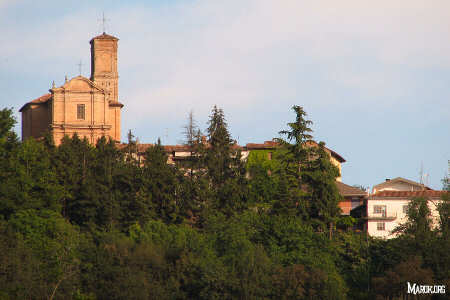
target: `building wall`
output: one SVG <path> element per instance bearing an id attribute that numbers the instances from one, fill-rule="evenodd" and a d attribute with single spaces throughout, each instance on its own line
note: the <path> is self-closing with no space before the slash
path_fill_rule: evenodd
<path id="1" fill-rule="evenodd" d="M 404 182 L 385 182 L 387 183 L 383 186 L 373 190 L 373 193 L 379 192 L 384 190 L 397 191 L 418 191 L 423 190 L 423 187 L 414 185 Z"/>
<path id="2" fill-rule="evenodd" d="M 49 116 L 50 112 L 49 111 L 48 106 L 45 102 L 44 104 L 29 104 L 27 108 L 22 111 L 22 140 L 31 137 L 37 138 L 42 136 L 45 132 L 49 130 L 50 120 Z"/>
<path id="3" fill-rule="evenodd" d="M 67 134 L 70 138 L 76 132 L 80 138 L 86 137 L 92 143 L 96 143 L 97 139 L 111 134 L 111 130 L 109 106 L 103 91 L 96 88 L 90 83 L 88 79 L 79 76 L 66 83 L 60 88 L 52 89 L 53 95 L 53 120 L 52 125 L 55 144 L 59 145 L 62 138 Z M 78 117 L 78 105 L 84 105 L 84 119 Z"/>
<path id="4" fill-rule="evenodd" d="M 364 197 L 346 196 L 345 195 L 343 200 L 339 202 L 339 207 L 340 207 L 342 211 L 342 215 L 350 215 L 351 210 L 363 204 L 363 201 Z"/>
<path id="5" fill-rule="evenodd" d="M 74 78 L 58 88 L 54 87 L 50 90 L 53 98 L 44 103 L 35 104 L 31 102 L 24 106 L 22 113 L 22 138 L 33 137 L 39 138 L 46 130 L 50 130 L 57 146 L 65 135 L 71 136 L 76 132 L 81 138 L 86 136 L 91 143 L 96 143 L 97 139 L 103 136 L 108 136 L 115 140 L 120 142 L 121 120 L 121 110 L 122 104 L 118 103 L 117 38 L 104 34 L 91 40 L 91 80 L 80 76 Z M 80 103 L 85 105 L 85 116 L 81 119 L 77 117 L 77 107 Z M 33 101 L 44 101 L 42 97 Z"/>
<path id="6" fill-rule="evenodd" d="M 402 207 L 409 205 L 410 200 L 405 198 L 397 198 L 395 199 L 369 199 L 367 208 L 368 220 L 368 234 L 374 237 L 387 238 L 392 238 L 396 236 L 392 232 L 398 225 L 402 224 L 407 221 L 407 216 Z M 437 203 L 442 201 L 438 199 L 434 199 L 429 201 L 428 202 L 428 206 L 431 212 L 431 216 L 433 221 L 433 227 L 438 226 L 439 214 L 436 208 Z M 386 206 L 386 219 L 374 220 L 370 217 L 381 216 L 381 214 L 374 214 L 374 206 L 377 205 Z M 385 230 L 377 230 L 377 223 L 385 223 Z"/>
<path id="7" fill-rule="evenodd" d="M 333 165 L 334 165 L 338 168 L 340 176 L 336 178 L 337 181 L 342 182 L 342 174 L 341 163 L 328 152 L 330 155 L 330 159 Z"/>

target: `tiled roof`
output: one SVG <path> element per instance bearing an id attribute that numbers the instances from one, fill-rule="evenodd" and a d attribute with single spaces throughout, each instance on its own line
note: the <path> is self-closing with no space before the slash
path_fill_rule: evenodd
<path id="1" fill-rule="evenodd" d="M 376 197 L 392 197 L 403 198 L 424 197 L 440 197 L 444 194 L 449 192 L 445 191 L 426 190 L 420 191 L 389 191 L 385 190 L 372 195 L 371 198 Z"/>
<path id="2" fill-rule="evenodd" d="M 336 184 L 338 188 L 339 192 L 342 196 L 366 196 L 367 194 L 367 193 L 358 188 L 351 186 L 348 185 L 337 181 Z"/>
<path id="3" fill-rule="evenodd" d="M 166 152 L 180 151 L 178 152 L 189 152 L 191 150 L 189 146 L 185 145 L 167 145 L 163 146 L 163 147 Z"/>
<path id="4" fill-rule="evenodd" d="M 19 112 L 23 112 L 22 111 L 27 105 L 32 104 L 39 104 L 46 103 L 50 98 L 51 100 L 52 95 L 48 93 L 49 94 L 45 94 L 40 97 L 33 100 L 29 102 L 28 102 L 20 108 Z"/>
<path id="5" fill-rule="evenodd" d="M 97 36 L 91 39 L 90 43 L 94 42 L 92 41 L 97 39 L 110 40 L 117 40 L 119 39 L 115 37 L 107 34 L 104 31 L 103 34 Z"/>
<path id="6" fill-rule="evenodd" d="M 262 144 L 252 143 L 247 143 L 245 147 L 249 150 L 256 149 L 271 149 L 275 148 L 279 146 L 279 143 L 278 143 L 274 141 L 266 141 Z"/>
<path id="7" fill-rule="evenodd" d="M 162 145 L 163 149 L 167 152 L 169 153 L 174 152 L 190 152 L 191 148 L 187 145 Z M 154 144 L 138 144 L 138 152 L 142 153 L 146 151 L 149 147 L 152 147 L 156 145 Z M 239 150 L 237 149 L 242 149 L 242 147 L 238 145 L 232 145 L 232 149 Z M 123 149 L 128 145 L 126 144 L 119 144 L 118 147 L 119 149 Z M 207 148 L 210 146 L 208 144 L 204 146 Z"/>
<path id="8" fill-rule="evenodd" d="M 388 180 L 373 187 L 375 189 L 379 189 L 382 187 L 387 186 L 393 183 L 398 182 L 402 182 L 407 183 L 414 186 L 422 187 L 423 185 L 419 183 L 400 177 L 396 177 L 396 178 Z M 425 189 L 430 190 L 431 190 L 431 188 L 424 186 Z"/>

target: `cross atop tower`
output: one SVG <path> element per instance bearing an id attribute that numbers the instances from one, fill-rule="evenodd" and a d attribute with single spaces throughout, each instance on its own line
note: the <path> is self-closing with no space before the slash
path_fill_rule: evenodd
<path id="1" fill-rule="evenodd" d="M 82 63 L 81 59 L 80 61 L 77 65 L 79 69 L 79 74 L 81 77 L 83 63 Z"/>
<path id="2" fill-rule="evenodd" d="M 102 22 L 102 25 L 103 33 L 106 33 L 106 22 L 110 21 L 110 20 L 105 18 L 105 15 L 103 11 L 102 16 L 102 18 L 97 20 Z"/>

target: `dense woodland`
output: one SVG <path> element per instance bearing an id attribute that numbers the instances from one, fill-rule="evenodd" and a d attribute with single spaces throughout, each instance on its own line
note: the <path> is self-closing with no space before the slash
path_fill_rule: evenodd
<path id="1" fill-rule="evenodd" d="M 254 155 L 244 162 L 228 130 L 223 111 L 214 106 L 205 132 L 208 144 L 200 142 L 202 134 L 191 116 L 186 127 L 186 144 L 192 148 L 191 158 L 178 166 L 166 164 L 167 156 L 159 142 L 148 149 L 142 164 L 135 160 L 136 145 L 130 133 L 128 146 L 119 150 L 113 142 L 102 139 L 94 146 L 76 136 L 65 138 L 57 148 L 48 136 L 39 141 L 32 139 L 20 142 L 13 130 L 15 121 L 9 108 L 0 111 L 0 299 L 316 299 L 392 299 L 405 297 L 407 281 L 425 284 L 444 284 L 450 289 L 449 195 L 439 207 L 440 221 L 438 228 L 431 229 L 426 199 L 414 199 L 408 209 L 409 221 L 398 230 L 400 237 L 390 240 L 377 240 L 351 229 L 357 220 L 340 215 L 338 204 L 340 197 L 334 182 L 339 172 L 331 163 L 322 143 L 316 148 L 306 147 L 306 142 L 312 139 L 311 123 L 301 107 L 293 106 L 296 117 L 280 135 L 278 142 L 282 145 L 271 162 Z"/>

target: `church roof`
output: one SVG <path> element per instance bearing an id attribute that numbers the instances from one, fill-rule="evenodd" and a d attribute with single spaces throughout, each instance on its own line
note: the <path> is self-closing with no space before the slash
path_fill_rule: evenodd
<path id="1" fill-rule="evenodd" d="M 90 43 L 94 42 L 92 41 L 97 39 L 106 40 L 119 40 L 119 39 L 111 35 L 109 35 L 104 32 L 102 34 L 95 37 L 90 40 Z"/>
<path id="2" fill-rule="evenodd" d="M 46 103 L 50 98 L 51 100 L 52 95 L 48 93 L 49 94 L 45 94 L 29 102 L 28 102 L 22 106 L 19 110 L 19 112 L 22 112 L 28 105 L 33 104 L 41 104 Z"/>

